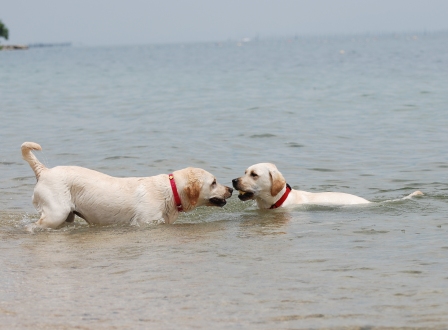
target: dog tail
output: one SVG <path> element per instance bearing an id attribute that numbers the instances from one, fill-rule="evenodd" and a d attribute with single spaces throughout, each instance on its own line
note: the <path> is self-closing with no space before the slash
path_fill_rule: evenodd
<path id="1" fill-rule="evenodd" d="M 414 192 L 403 198 L 404 199 L 409 199 L 416 196 L 421 196 L 425 195 L 420 191 L 419 192 L 418 190 Z"/>
<path id="2" fill-rule="evenodd" d="M 32 142 L 26 142 L 21 145 L 21 148 L 23 159 L 27 161 L 34 172 L 37 179 L 38 181 L 42 171 L 46 169 L 46 168 L 36 157 L 31 151 L 32 150 L 42 150 L 41 146 L 39 144 Z"/>

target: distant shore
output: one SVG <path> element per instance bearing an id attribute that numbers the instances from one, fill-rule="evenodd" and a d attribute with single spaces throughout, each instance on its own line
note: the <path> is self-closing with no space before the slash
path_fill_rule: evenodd
<path id="1" fill-rule="evenodd" d="M 25 50 L 30 48 L 43 47 L 64 47 L 71 46 L 71 42 L 66 42 L 64 43 L 38 43 L 26 45 L 0 45 L 0 50 Z"/>
<path id="2" fill-rule="evenodd" d="M 29 46 L 27 45 L 0 45 L 0 50 L 25 50 L 29 48 Z"/>

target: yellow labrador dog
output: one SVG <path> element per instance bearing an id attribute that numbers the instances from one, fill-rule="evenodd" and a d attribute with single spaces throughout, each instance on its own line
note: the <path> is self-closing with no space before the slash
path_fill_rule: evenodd
<path id="1" fill-rule="evenodd" d="M 199 206 L 225 206 L 227 198 L 231 197 L 233 189 L 219 184 L 214 176 L 205 170 L 197 168 L 188 168 L 176 171 L 169 175 L 165 174 L 149 177 L 139 177 L 117 178 L 86 168 L 74 166 L 58 166 L 50 169 L 45 167 L 30 150 L 41 150 L 41 146 L 32 142 L 24 142 L 21 147 L 23 157 L 29 164 L 35 173 L 37 180 L 32 199 L 33 204 L 41 216 L 31 229 L 36 228 L 57 228 L 66 221 L 71 222 L 76 214 L 88 223 L 101 225 L 116 224 L 140 224 L 150 221 L 156 221 L 171 224 L 176 220 L 180 211 L 190 211 Z"/>
<path id="2" fill-rule="evenodd" d="M 239 190 L 239 199 L 243 201 L 255 199 L 259 208 L 264 209 L 271 209 L 299 204 L 341 205 L 365 204 L 370 202 L 363 198 L 350 194 L 335 192 L 330 192 L 314 193 L 292 189 L 286 182 L 283 176 L 274 164 L 268 163 L 261 163 L 250 166 L 246 171 L 244 176 L 231 180 L 235 189 Z M 415 196 L 424 195 L 419 190 L 404 198 L 409 198 Z"/>

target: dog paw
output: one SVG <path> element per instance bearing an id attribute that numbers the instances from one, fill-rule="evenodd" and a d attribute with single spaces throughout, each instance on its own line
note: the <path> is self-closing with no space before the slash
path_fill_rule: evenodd
<path id="1" fill-rule="evenodd" d="M 35 223 L 32 223 L 27 225 L 26 224 L 25 228 L 29 233 L 34 234 L 36 231 L 38 227 L 39 226 Z"/>

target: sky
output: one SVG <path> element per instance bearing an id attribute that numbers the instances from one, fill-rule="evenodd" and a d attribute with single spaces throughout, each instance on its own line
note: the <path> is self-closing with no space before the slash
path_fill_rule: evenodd
<path id="1" fill-rule="evenodd" d="M 448 0 L 195 0 L 0 0 L 0 18 L 9 30 L 9 40 L 0 39 L 2 44 L 19 44 L 71 42 L 75 45 L 118 45 L 160 43 L 215 42 L 257 37 L 261 38 L 321 35 L 410 32 L 426 32 L 448 30 Z"/>

